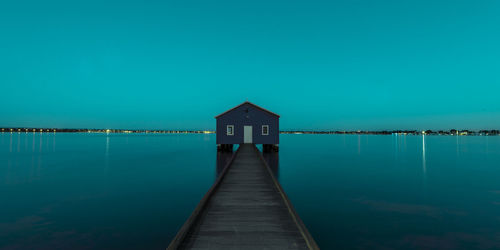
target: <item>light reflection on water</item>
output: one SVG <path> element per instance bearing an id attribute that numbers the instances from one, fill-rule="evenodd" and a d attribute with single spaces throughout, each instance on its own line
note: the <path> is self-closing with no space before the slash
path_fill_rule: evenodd
<path id="1" fill-rule="evenodd" d="M 426 148 L 425 143 L 425 136 L 423 133 L 422 138 L 422 166 L 424 178 L 425 181 L 426 171 L 426 159 L 425 152 Z"/>
<path id="2" fill-rule="evenodd" d="M 116 134 L 2 133 L 0 139 L 0 249 L 24 249 L 28 248 L 43 249 L 153 249 L 164 248 L 213 182 L 214 175 L 215 147 L 214 137 L 208 139 L 195 135 L 126 135 Z"/>
<path id="3" fill-rule="evenodd" d="M 485 249 L 500 248 L 500 141 L 500 137 L 372 135 L 281 135 L 280 153 L 264 155 L 309 230 L 323 249 L 438 249 L 442 248 L 465 249 Z M 0 133 L 0 248 L 24 249 L 29 248 L 50 248 L 139 249 L 154 249 L 165 248 L 226 164 L 231 155 L 216 152 L 214 135 L 178 135 L 66 134 L 38 133 Z"/>
<path id="4" fill-rule="evenodd" d="M 280 162 L 280 181 L 307 227 L 323 249 L 491 249 L 500 248 L 500 169 L 500 137 L 460 136 L 414 136 L 394 135 L 390 136 L 364 135 L 337 136 L 299 135 L 281 137 Z"/>

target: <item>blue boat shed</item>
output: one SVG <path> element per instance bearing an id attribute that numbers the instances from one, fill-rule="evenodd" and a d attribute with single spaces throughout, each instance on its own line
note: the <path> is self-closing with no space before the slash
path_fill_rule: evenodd
<path id="1" fill-rule="evenodd" d="M 215 117 L 216 121 L 216 141 L 219 151 L 232 151 L 234 144 L 242 144 L 246 143 L 255 144 L 262 144 L 264 151 L 278 150 L 279 138 L 279 115 L 254 104 L 247 101 Z"/>

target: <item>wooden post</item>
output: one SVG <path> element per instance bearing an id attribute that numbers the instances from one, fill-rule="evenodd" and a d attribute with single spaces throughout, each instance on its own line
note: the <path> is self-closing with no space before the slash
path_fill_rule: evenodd
<path id="1" fill-rule="evenodd" d="M 221 152 L 233 152 L 233 144 L 218 144 L 217 147 L 217 151 L 219 152 L 223 151 Z"/>

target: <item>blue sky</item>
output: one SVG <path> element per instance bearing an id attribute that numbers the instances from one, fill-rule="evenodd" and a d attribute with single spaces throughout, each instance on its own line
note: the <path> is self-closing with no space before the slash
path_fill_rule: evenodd
<path id="1" fill-rule="evenodd" d="M 21 1 L 0 2 L 0 84 L 2 96 L 0 100 L 0 126 L 180 129 L 214 129 L 214 116 L 246 100 L 251 101 L 281 115 L 281 129 L 335 129 L 344 130 L 486 128 L 500 128 L 500 1 L 364 1 L 358 0 L 328 1 Z"/>

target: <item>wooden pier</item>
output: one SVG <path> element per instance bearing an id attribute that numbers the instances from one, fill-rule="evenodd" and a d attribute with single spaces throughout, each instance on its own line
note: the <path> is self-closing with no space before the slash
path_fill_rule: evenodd
<path id="1" fill-rule="evenodd" d="M 259 151 L 253 144 L 241 144 L 215 183 L 203 198 L 172 241 L 167 249 L 319 249 L 319 248 L 292 206 L 286 195 Z"/>

